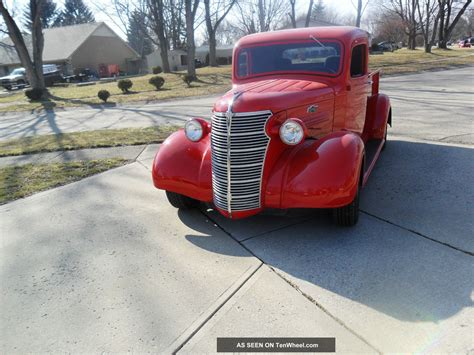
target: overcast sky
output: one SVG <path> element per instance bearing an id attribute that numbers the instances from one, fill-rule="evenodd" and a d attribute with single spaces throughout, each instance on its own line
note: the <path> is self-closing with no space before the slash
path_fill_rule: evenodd
<path id="1" fill-rule="evenodd" d="M 111 0 L 83 0 L 92 10 L 97 21 L 101 21 L 105 22 L 121 36 L 124 37 L 124 34 L 120 27 L 114 24 L 114 20 L 110 18 L 110 16 L 103 12 L 97 9 L 106 7 L 111 4 Z M 357 0 L 323 0 L 326 6 L 340 11 L 341 15 L 355 15 L 355 10 L 352 3 Z M 8 0 L 6 1 L 10 8 L 14 7 L 14 8 L 22 10 L 29 0 Z M 309 0 L 297 0 L 298 9 L 300 13 L 304 13 L 306 11 L 309 4 Z M 200 34 L 203 30 L 202 28 L 198 30 L 197 40 L 199 42 Z M 55 0 L 61 6 L 64 2 L 64 0 Z M 17 12 L 15 17 L 21 16 L 21 12 Z"/>

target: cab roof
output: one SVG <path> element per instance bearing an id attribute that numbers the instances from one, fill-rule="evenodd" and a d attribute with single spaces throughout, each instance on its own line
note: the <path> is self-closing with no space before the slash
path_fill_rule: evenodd
<path id="1" fill-rule="evenodd" d="M 341 41 L 346 44 L 350 44 L 353 40 L 361 38 L 368 38 L 368 33 L 360 28 L 347 26 L 325 26 L 323 27 L 315 27 L 301 28 L 259 33 L 248 35 L 240 39 L 236 45 L 236 47 L 271 42 L 289 41 L 310 39 L 312 35 L 317 39 L 336 39 Z"/>

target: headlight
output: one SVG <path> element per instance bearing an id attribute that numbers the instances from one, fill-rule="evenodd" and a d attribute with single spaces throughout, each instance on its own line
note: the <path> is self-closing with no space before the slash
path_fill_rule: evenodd
<path id="1" fill-rule="evenodd" d="M 305 131 L 303 127 L 300 123 L 293 119 L 289 119 L 284 122 L 280 128 L 279 132 L 281 140 L 286 144 L 291 145 L 296 145 L 300 143 L 304 139 L 305 135 Z"/>
<path id="2" fill-rule="evenodd" d="M 185 125 L 185 134 L 187 138 L 191 141 L 196 142 L 200 140 L 202 138 L 203 134 L 203 127 L 201 123 L 196 119 L 192 119 L 188 121 L 187 121 Z"/>

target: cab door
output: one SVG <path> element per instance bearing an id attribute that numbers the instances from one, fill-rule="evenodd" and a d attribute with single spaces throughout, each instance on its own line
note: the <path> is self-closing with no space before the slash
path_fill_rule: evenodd
<path id="1" fill-rule="evenodd" d="M 362 134 L 364 127 L 366 115 L 367 101 L 371 88 L 371 84 L 368 79 L 368 67 L 367 62 L 368 50 L 367 43 L 359 43 L 362 41 L 355 41 L 351 49 L 350 66 L 350 70 L 348 79 L 347 92 L 346 128 L 357 133 Z"/>

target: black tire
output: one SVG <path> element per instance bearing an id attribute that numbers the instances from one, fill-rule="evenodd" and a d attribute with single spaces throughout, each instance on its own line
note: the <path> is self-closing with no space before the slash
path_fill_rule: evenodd
<path id="1" fill-rule="evenodd" d="M 186 196 L 172 192 L 168 191 L 166 191 L 166 195 L 169 202 L 173 207 L 180 209 L 189 209 L 194 208 L 198 205 L 198 201 Z"/>
<path id="2" fill-rule="evenodd" d="M 337 225 L 346 227 L 353 226 L 358 223 L 359 211 L 359 192 L 360 188 L 358 188 L 356 195 L 353 201 L 349 204 L 345 206 L 338 208 L 333 209 L 333 220 Z"/>

